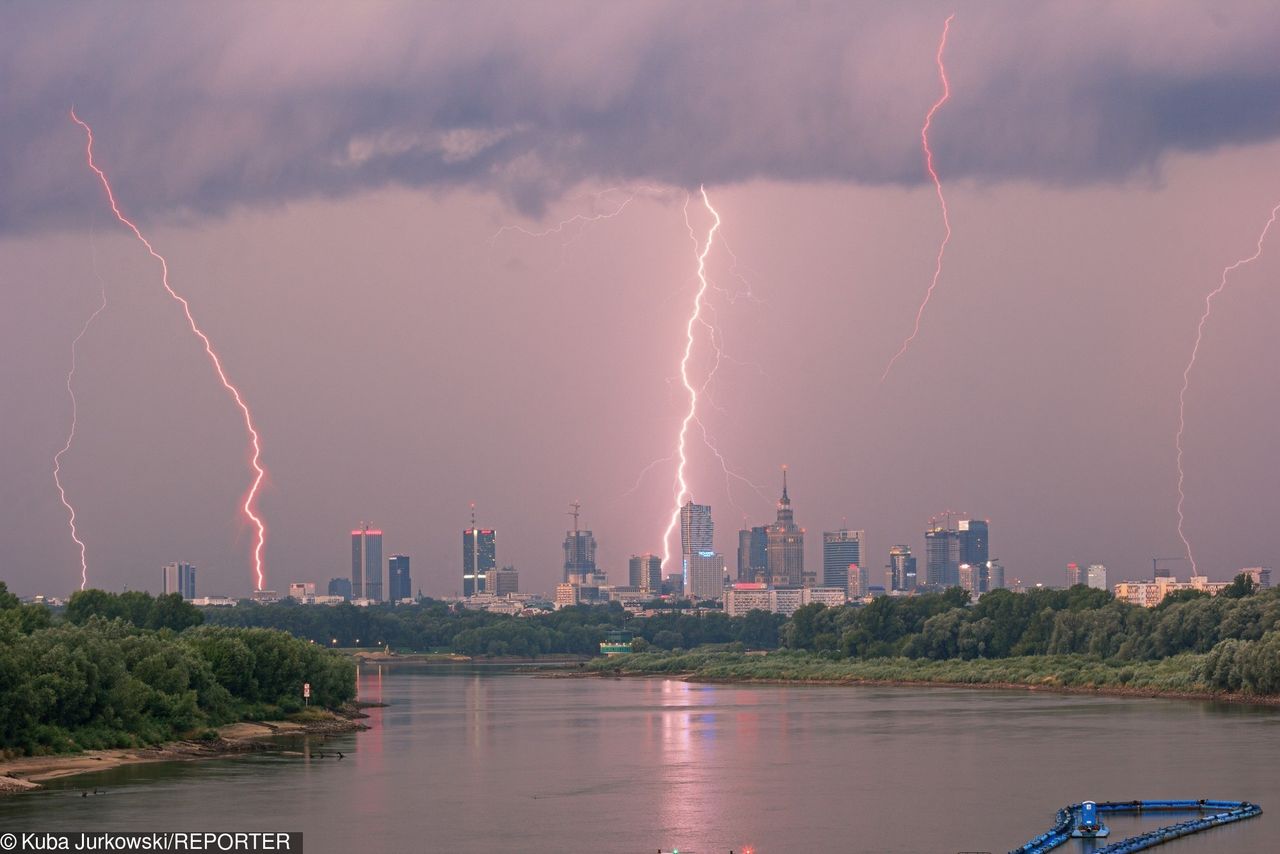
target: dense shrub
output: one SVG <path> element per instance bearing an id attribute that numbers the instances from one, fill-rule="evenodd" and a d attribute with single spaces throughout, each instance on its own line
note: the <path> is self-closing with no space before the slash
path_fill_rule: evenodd
<path id="1" fill-rule="evenodd" d="M 162 623 L 198 624 L 200 612 L 176 607 L 166 596 L 154 601 L 145 594 L 103 594 L 72 598 L 76 608 L 62 624 L 51 624 L 46 609 L 13 604 L 0 582 L 0 750 L 34 753 L 154 744 L 215 725 L 296 707 L 303 683 L 310 682 L 315 703 L 335 708 L 354 696 L 354 665 L 350 660 L 279 631 L 220 628 L 147 628 Z M 29 612 L 43 612 L 44 618 L 32 618 Z M 107 615 L 92 612 L 100 604 Z"/>

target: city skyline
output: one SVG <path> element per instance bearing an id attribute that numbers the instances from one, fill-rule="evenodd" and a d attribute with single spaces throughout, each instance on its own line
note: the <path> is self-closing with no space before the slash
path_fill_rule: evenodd
<path id="1" fill-rule="evenodd" d="M 1174 441 L 1184 369 L 1206 298 L 1227 265 L 1249 256 L 1280 190 L 1266 179 L 1280 154 L 1280 119 L 1272 105 L 1280 27 L 1265 7 L 1105 8 L 1086 24 L 1073 8 L 1009 3 L 960 10 L 950 28 L 945 62 L 954 89 L 929 126 L 934 157 L 955 235 L 918 339 L 880 383 L 932 276 L 942 223 L 919 147 L 922 116 L 939 98 L 936 52 L 947 5 L 821 6 L 821 15 L 765 7 L 722 28 L 726 5 L 702 4 L 676 29 L 663 6 L 517 11 L 500 31 L 479 25 L 473 8 L 349 8 L 303 23 L 245 6 L 200 27 L 180 4 L 116 21 L 101 7 L 15 8 L 2 39 L 25 87 L 0 133 L 0 157 L 21 180 L 0 203 L 0 238 L 9 308 L 0 319 L 3 346 L 0 573 L 22 593 L 69 591 L 79 580 L 79 558 L 50 470 L 69 424 L 68 349 L 106 290 L 108 306 L 77 344 L 77 433 L 59 468 L 87 551 L 89 585 L 137 589 L 156 584 L 154 568 L 180 554 L 201 568 L 201 588 L 236 590 L 251 584 L 254 534 L 235 513 L 246 493 L 244 429 L 158 282 L 155 262 L 112 217 L 67 107 L 90 123 L 124 212 L 155 242 L 253 409 L 268 475 L 256 500 L 266 522 L 265 585 L 278 590 L 299 572 L 338 575 L 331 533 L 363 515 L 377 518 L 424 571 L 424 591 L 447 592 L 438 568 L 456 564 L 457 542 L 435 525 L 474 499 L 503 531 L 503 554 L 539 589 L 554 583 L 564 501 L 581 497 L 599 537 L 598 564 L 618 572 L 632 552 L 652 551 L 672 508 L 673 442 L 687 403 L 677 377 L 696 272 L 689 229 L 704 243 L 710 219 L 695 195 L 705 185 L 724 221 L 706 261 L 712 287 L 690 369 L 706 400 L 689 432 L 688 493 L 717 508 L 723 527 L 772 516 L 777 465 L 804 474 L 805 566 L 821 566 L 817 533 L 856 523 L 874 544 L 917 542 L 918 518 L 940 507 L 979 510 L 1000 522 L 999 556 L 1012 575 L 1055 584 L 1066 560 L 1103 560 L 1115 575 L 1185 551 L 1177 533 Z M 1186 530 L 1207 573 L 1278 560 L 1262 534 L 1273 515 L 1264 426 L 1280 413 L 1265 319 L 1280 311 L 1271 244 L 1217 298 L 1185 399 Z M 588 19 L 600 38 L 566 57 L 547 20 L 573 27 Z M 768 73 L 743 59 L 772 45 L 781 31 L 798 47 Z M 309 47 L 288 69 L 262 47 L 278 39 Z M 375 58 L 351 54 L 351 31 L 396 46 Z M 83 51 L 61 36 L 65 25 L 91 35 Z M 455 25 L 477 38 L 432 42 Z M 289 105 L 317 104 L 306 122 Z M 368 334 L 349 346 L 357 316 Z M 46 57 L 21 66 L 34 44 Z"/>
<path id="2" fill-rule="evenodd" d="M 973 582 L 984 590 L 1004 586 L 1008 567 L 989 556 L 989 520 L 961 519 L 951 510 L 929 517 L 919 528 L 919 544 L 927 559 L 918 566 L 911 544 L 893 544 L 881 556 L 866 550 L 867 531 L 844 528 L 822 532 L 815 563 L 806 551 L 800 583 L 787 576 L 773 577 L 764 554 L 764 582 L 773 586 L 847 588 L 851 582 L 838 578 L 841 559 L 857 557 L 865 586 L 896 590 L 897 579 L 905 584 L 912 570 L 919 585 L 966 586 L 964 567 L 975 566 Z M 426 567 L 420 576 L 410 576 L 411 554 L 395 553 L 383 557 L 383 530 L 365 522 L 351 532 L 351 567 L 345 578 L 351 585 L 351 598 L 390 601 L 422 595 L 444 597 L 488 592 L 485 577 L 498 570 L 495 530 L 475 527 L 473 506 L 472 525 L 463 531 L 462 575 L 444 567 Z M 774 532 L 776 566 L 795 568 L 794 561 L 804 540 L 804 530 L 796 524 L 785 479 L 775 522 L 737 530 L 735 550 L 725 552 L 714 539 L 713 507 L 689 501 L 681 511 L 681 556 L 698 558 L 699 571 L 707 578 L 713 555 L 724 577 L 734 582 L 757 580 L 740 576 L 742 545 L 767 551 L 767 542 L 753 543 L 752 534 Z M 560 556 L 564 561 L 559 578 L 544 588 L 530 586 L 526 589 L 550 594 L 560 582 L 590 583 L 589 575 L 604 574 L 611 585 L 629 585 L 637 576 L 640 560 L 646 561 L 644 572 L 662 579 L 660 555 L 633 552 L 617 566 L 599 566 L 594 559 L 598 545 L 592 530 L 566 530 Z M 1151 567 L 1146 563 L 1118 574 L 1093 557 L 1066 562 L 1066 587 L 1073 580 L 1106 589 L 1108 579 L 1138 581 L 1151 577 L 1186 577 L 1162 564 Z M 158 592 L 194 590 L 196 570 L 192 563 L 165 563 Z M 1040 574 L 1014 570 L 1008 577 L 1026 585 L 1060 586 L 1061 562 L 1055 579 L 1053 570 Z M 324 589 L 345 577 L 320 572 L 313 578 L 296 573 L 281 583 L 281 589 L 303 581 Z M 1213 580 L 1230 580 L 1241 569 L 1226 566 L 1209 574 Z M 234 584 L 213 589 L 212 596 L 239 595 Z M 581 504 L 572 501 L 570 514 L 577 521 Z M 986 572 L 992 565 L 999 570 L 998 582 Z M 502 570 L 529 571 L 510 562 Z M 675 573 L 689 577 L 687 564 Z M 357 582 L 364 587 L 364 595 L 357 594 Z M 379 567 L 368 575 L 369 566 Z"/>
<path id="3" fill-rule="evenodd" d="M 1257 739 L 1280 704 L 1280 567 L 1270 425 L 1280 419 L 1280 168 L 1280 3 L 1257 0 L 1158 2 L 599 0 L 155 3 L 6 3 L 0 17 L 0 173 L 0 686 L 0 848 L 218 847 L 376 854 L 386 851 L 980 851 L 1141 846 L 1204 831 L 1203 845 L 1249 854 L 1277 848 L 1268 817 L 1280 788 Z"/>

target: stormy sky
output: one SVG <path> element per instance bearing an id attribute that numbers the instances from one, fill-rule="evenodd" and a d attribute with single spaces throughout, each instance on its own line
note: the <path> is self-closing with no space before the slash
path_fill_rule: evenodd
<path id="1" fill-rule="evenodd" d="M 725 354 L 702 400 L 702 422 L 737 477 L 727 477 L 696 429 L 688 444 L 693 498 L 713 505 L 719 546 L 731 563 L 739 524 L 771 520 L 783 463 L 812 563 L 820 562 L 822 529 L 865 528 L 875 570 L 896 542 L 921 552 L 928 517 L 948 509 L 991 519 L 992 549 L 1012 577 L 1061 585 L 1066 561 L 1107 563 L 1112 580 L 1149 575 L 1151 556 L 1178 556 L 1174 441 L 1182 376 L 1205 298 L 1226 265 L 1250 254 L 1280 192 L 1280 13 L 1269 3 L 553 3 L 6 4 L 0 12 L 0 287 L 0 577 L 21 593 L 65 594 L 79 583 L 79 561 L 52 478 L 52 457 L 67 438 L 69 345 L 106 290 L 107 308 L 80 342 L 78 435 L 62 466 L 98 586 L 158 589 L 160 564 L 186 559 L 200 566 L 200 593 L 246 593 L 252 534 L 236 511 L 248 479 L 243 426 L 144 249 L 112 216 L 68 108 L 94 126 L 97 157 L 124 208 L 154 243 L 252 408 L 263 439 L 268 586 L 348 574 L 350 527 L 367 519 L 386 530 L 386 551 L 413 555 L 415 587 L 439 596 L 460 589 L 460 540 L 471 502 L 531 591 L 557 582 L 568 501 L 580 500 L 606 570 L 622 583 L 629 553 L 659 550 L 673 500 L 673 446 L 688 401 L 677 376 L 698 268 L 684 200 L 703 183 L 724 222 L 708 259 L 709 311 Z M 1272 427 L 1280 413 L 1273 334 L 1280 261 L 1266 251 L 1217 298 L 1186 398 L 1187 527 L 1201 570 L 1214 577 L 1280 559 L 1268 533 L 1275 511 Z M 943 222 L 919 145 L 922 118 L 941 92 L 934 58 L 944 19 L 955 12 L 944 59 L 952 90 L 930 133 L 955 232 L 918 340 L 880 384 L 931 278 Z M 707 331 L 699 326 L 689 370 L 700 384 L 715 363 Z M 695 196 L 687 212 L 696 236 L 711 225 Z"/>

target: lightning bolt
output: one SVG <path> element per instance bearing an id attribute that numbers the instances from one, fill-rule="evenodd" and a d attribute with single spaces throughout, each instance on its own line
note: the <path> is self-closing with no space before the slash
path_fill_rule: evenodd
<path id="1" fill-rule="evenodd" d="M 555 225 L 541 231 L 532 231 L 518 225 L 502 225 L 490 238 L 491 244 L 508 231 L 513 231 L 532 238 L 542 238 L 557 234 L 563 234 L 568 227 L 580 223 L 584 225 L 618 216 L 636 197 L 636 193 L 631 193 L 611 210 L 589 214 L 576 214 L 559 222 Z M 595 199 L 600 200 L 616 188 L 611 188 L 594 195 Z"/>
<path id="2" fill-rule="evenodd" d="M 716 323 L 704 317 L 698 317 L 698 322 L 707 330 L 709 342 L 714 353 L 714 361 L 701 386 L 699 393 L 705 396 L 709 405 L 718 410 L 723 411 L 712 392 L 712 383 L 724 360 L 757 369 L 763 377 L 764 371 L 758 364 L 738 361 L 725 352 L 720 331 Z M 761 486 L 731 468 L 702 419 L 696 416 L 692 419 L 699 427 L 703 443 L 712 453 L 719 463 L 725 476 L 726 494 L 731 505 L 740 513 L 744 512 L 733 497 L 732 480 L 737 480 L 752 488 L 766 503 L 770 500 Z M 713 279 L 706 277 L 708 288 L 727 295 L 730 303 L 736 302 L 737 297 L 742 296 L 754 302 L 764 303 L 752 294 L 750 282 L 737 273 L 738 257 L 732 252 L 724 235 L 719 234 L 719 245 L 730 257 L 733 263 L 732 272 L 746 287 L 745 291 L 736 293 L 718 287 Z M 687 201 L 683 211 L 686 226 L 697 251 L 698 245 L 696 234 L 689 219 Z M 718 317 L 718 312 L 710 302 L 704 302 L 702 307 L 714 317 Z M 700 274 L 705 273 L 705 264 Z"/>
<path id="3" fill-rule="evenodd" d="M 632 487 L 621 494 L 614 500 L 620 500 L 633 494 L 639 489 L 648 473 L 661 464 L 670 462 L 674 459 L 674 455 L 653 460 L 642 469 Z"/>
<path id="4" fill-rule="evenodd" d="M 919 333 L 923 315 L 940 278 L 944 255 L 952 234 L 947 205 L 940 180 L 933 163 L 933 154 L 929 144 L 928 133 L 935 114 L 950 97 L 950 88 L 943 61 L 943 56 L 950 25 L 955 17 L 953 13 L 946 19 L 936 55 L 936 61 L 943 89 L 943 93 L 927 112 L 921 135 L 926 167 L 932 179 L 941 210 L 945 233 L 937 254 L 934 274 L 916 315 L 913 331 L 904 341 L 899 350 L 888 363 L 881 378 L 883 384 L 895 363 L 908 349 Z"/>
<path id="5" fill-rule="evenodd" d="M 771 500 L 766 494 L 763 487 L 740 473 L 730 468 L 726 460 L 703 422 L 700 418 L 694 418 L 700 429 L 704 444 L 710 449 L 719 462 L 725 477 L 726 491 L 730 502 L 737 512 L 747 515 L 734 499 L 731 484 L 731 479 L 737 480 L 749 486 L 766 504 Z"/>
<path id="6" fill-rule="evenodd" d="M 53 477 L 62 503 L 68 514 L 68 521 L 71 537 L 79 549 L 82 570 L 81 591 L 87 587 L 87 564 L 86 545 L 79 537 L 76 524 L 76 512 L 74 506 L 68 501 L 64 487 L 61 481 L 61 459 L 70 450 L 75 437 L 78 417 L 77 400 L 74 390 L 74 379 L 77 363 L 77 348 L 80 341 L 96 319 L 107 307 L 106 289 L 105 282 L 98 276 L 99 283 L 101 287 L 101 301 L 96 310 L 89 316 L 72 342 L 70 367 L 66 379 L 66 387 L 71 403 L 71 421 L 68 434 L 64 445 L 53 457 Z M 97 276 L 96 247 L 91 249 L 94 260 L 94 271 Z M 91 248 L 93 243 L 91 234 Z"/>
<path id="7" fill-rule="evenodd" d="M 671 536 L 679 522 L 680 507 L 685 503 L 689 492 L 685 476 L 687 464 L 686 442 L 689 426 L 697 417 L 698 391 L 690 380 L 689 365 L 693 350 L 695 325 L 702 321 L 703 300 L 709 285 L 706 269 L 706 262 L 722 220 L 711 203 L 704 186 L 699 189 L 704 204 L 714 221 L 700 250 L 699 242 L 690 224 L 690 232 L 697 254 L 697 276 L 700 283 L 695 295 L 693 308 L 686 325 L 686 343 L 680 366 L 681 381 L 689 397 L 689 407 L 682 421 L 677 443 L 677 454 L 676 487 L 673 513 L 663 537 L 663 566 L 669 569 Z M 688 203 L 686 199 L 685 209 L 686 223 Z"/>
<path id="8" fill-rule="evenodd" d="M 199 338 L 219 379 L 241 412 L 250 440 L 251 453 L 250 466 L 254 475 L 240 507 L 256 529 L 256 540 L 253 554 L 256 590 L 264 589 L 263 553 L 266 535 L 266 525 L 255 511 L 255 503 L 266 472 L 261 463 L 261 451 L 259 435 L 253 423 L 252 415 L 239 390 L 229 379 L 209 338 L 195 321 L 188 302 L 169 285 L 167 260 L 157 252 L 135 224 L 123 215 L 117 203 L 108 179 L 103 170 L 96 165 L 93 154 L 93 132 L 89 125 L 80 119 L 72 108 L 69 117 L 86 132 L 86 155 L 88 166 L 99 178 L 105 191 L 112 210 L 118 220 L 134 233 L 150 255 L 160 262 L 163 287 L 173 299 L 180 304 L 193 334 Z"/>
<path id="9" fill-rule="evenodd" d="M 599 203 L 611 194 L 625 193 L 625 197 L 609 209 L 588 214 L 575 214 L 541 231 L 533 231 L 518 225 L 502 225 L 489 239 L 491 245 L 504 234 L 511 231 L 536 239 L 565 233 L 574 224 L 582 227 L 561 245 L 568 246 L 590 224 L 619 216 L 643 192 L 660 195 L 661 189 L 648 186 L 641 186 L 631 190 L 624 190 L 618 187 L 611 187 L 591 195 L 593 202 Z"/>
<path id="10" fill-rule="evenodd" d="M 1280 203 L 1271 209 L 1270 215 L 1258 237 L 1254 253 L 1227 266 L 1222 271 L 1218 285 L 1205 295 L 1204 309 L 1198 323 L 1195 341 L 1187 364 L 1183 373 L 1183 381 L 1179 395 L 1179 425 L 1175 437 L 1178 499 L 1177 504 L 1177 533 L 1183 544 L 1194 575 L 1199 574 L 1191 544 L 1184 530 L 1185 474 L 1183 464 L 1184 450 L 1182 442 L 1185 430 L 1185 399 L 1189 386 L 1190 374 L 1195 364 L 1206 324 L 1210 316 L 1214 299 L 1226 289 L 1229 275 L 1235 270 L 1256 260 L 1262 255 L 1265 238 L 1280 214 Z"/>
<path id="11" fill-rule="evenodd" d="M 720 247 L 729 255 L 732 262 L 729 274 L 743 285 L 744 290 L 734 291 L 716 286 L 715 281 L 711 282 L 711 287 L 724 295 L 730 304 L 734 304 L 740 299 L 744 299 L 750 302 L 762 305 L 766 304 L 766 300 L 756 297 L 754 293 L 752 283 L 739 269 L 742 265 L 725 235 L 720 235 Z"/>

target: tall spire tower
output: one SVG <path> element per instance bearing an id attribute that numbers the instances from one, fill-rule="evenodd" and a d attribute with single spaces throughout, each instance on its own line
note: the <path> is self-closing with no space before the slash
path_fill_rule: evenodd
<path id="1" fill-rule="evenodd" d="M 778 587 L 814 586 L 815 577 L 804 572 L 804 530 L 796 525 L 788 491 L 787 468 L 784 464 L 782 494 L 777 506 L 777 517 L 775 523 L 766 527 L 766 551 L 767 573 L 771 584 Z"/>
<path id="2" fill-rule="evenodd" d="M 787 465 L 782 466 L 783 485 L 782 494 L 778 504 L 777 524 L 794 524 L 794 517 L 791 509 L 788 491 L 787 476 Z"/>

